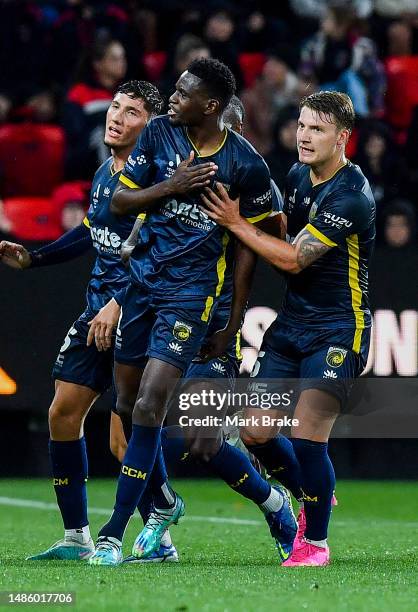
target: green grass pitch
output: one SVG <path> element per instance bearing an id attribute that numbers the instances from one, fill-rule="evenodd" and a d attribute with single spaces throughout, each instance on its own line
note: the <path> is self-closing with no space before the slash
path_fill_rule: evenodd
<path id="1" fill-rule="evenodd" d="M 283 568 L 278 565 L 272 540 L 259 510 L 217 481 L 178 481 L 174 484 L 186 501 L 186 517 L 171 532 L 181 558 L 180 564 L 137 565 L 114 568 L 89 567 L 85 562 L 25 562 L 25 556 L 42 550 L 62 536 L 59 513 L 48 505 L 54 502 L 53 492 L 47 480 L 2 480 L 0 490 L 1 544 L 0 591 L 74 591 L 77 595 L 75 609 L 93 611 L 183 612 L 206 611 L 288 611 L 309 609 L 313 612 L 343 610 L 351 611 L 418 610 L 418 514 L 418 488 L 415 483 L 339 482 L 337 490 L 339 505 L 333 512 L 330 540 L 333 564 L 326 568 Z M 90 519 L 94 536 L 105 518 L 104 510 L 112 507 L 115 482 L 92 479 L 89 483 L 89 501 L 92 508 Z M 124 551 L 127 555 L 140 526 L 139 518 L 133 518 L 126 535 Z M 19 500 L 29 500 L 26 506 L 19 506 Z M 43 503 L 34 508 L 35 501 Z"/>

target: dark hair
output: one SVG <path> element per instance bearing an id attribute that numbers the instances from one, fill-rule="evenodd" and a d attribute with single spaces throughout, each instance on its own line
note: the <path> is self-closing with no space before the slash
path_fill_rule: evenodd
<path id="1" fill-rule="evenodd" d="M 144 102 L 144 109 L 153 116 L 160 114 L 163 108 L 164 102 L 156 86 L 146 81 L 136 80 L 131 80 L 122 84 L 117 88 L 116 93 L 120 93 L 125 94 L 134 99 L 142 99 Z"/>
<path id="2" fill-rule="evenodd" d="M 94 82 L 94 66 L 95 62 L 101 61 L 105 56 L 110 46 L 116 43 L 123 45 L 118 39 L 114 38 L 106 32 L 100 32 L 96 37 L 90 47 L 84 51 L 78 62 L 74 77 L 74 82 Z"/>
<path id="3" fill-rule="evenodd" d="M 328 122 L 331 115 L 335 119 L 335 123 L 338 129 L 347 129 L 351 132 L 354 126 L 355 118 L 355 113 L 351 99 L 347 94 L 334 91 L 321 91 L 312 94 L 302 99 L 299 107 L 300 111 L 305 106 L 325 117 Z"/>
<path id="4" fill-rule="evenodd" d="M 229 103 L 224 111 L 224 118 L 226 121 L 226 115 L 232 115 L 236 117 L 242 123 L 245 117 L 245 109 L 243 104 L 239 97 L 233 94 Z"/>
<path id="5" fill-rule="evenodd" d="M 218 100 L 220 104 L 220 109 L 223 111 L 230 101 L 236 90 L 236 83 L 235 78 L 230 69 L 224 64 L 218 60 L 211 58 L 195 59 L 188 68 L 188 71 L 202 80 L 209 96 Z"/>

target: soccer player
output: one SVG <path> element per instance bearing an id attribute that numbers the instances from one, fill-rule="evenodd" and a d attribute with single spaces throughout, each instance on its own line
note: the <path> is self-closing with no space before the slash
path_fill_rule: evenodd
<path id="1" fill-rule="evenodd" d="M 230 307 L 234 290 L 244 292 L 239 303 L 245 307 L 249 293 L 256 260 L 254 252 L 236 241 L 231 241 L 227 260 L 235 254 L 236 268 L 233 279 L 232 270 L 226 273 L 221 295 L 210 323 L 201 353 L 205 359 L 195 359 L 190 365 L 184 375 L 185 384 L 181 386 L 181 393 L 198 393 L 215 389 L 220 392 L 233 389 L 235 379 L 238 375 L 241 358 L 240 347 L 240 330 L 230 324 Z M 240 449 L 229 449 L 223 435 L 221 426 L 211 428 L 195 426 L 182 427 L 169 426 L 162 429 L 162 448 L 165 461 L 171 465 L 178 465 L 190 458 L 201 462 L 216 475 L 224 479 L 235 491 L 256 501 L 263 500 L 264 491 L 268 489 L 265 482 L 256 474 L 247 457 L 243 457 Z M 178 561 L 178 555 L 167 529 L 162 539 L 160 547 L 148 556 L 139 559 L 132 555 L 125 558 L 123 562 L 157 562 Z M 226 127 L 242 135 L 243 130 L 244 108 L 238 97 L 234 95 L 223 113 L 223 120 Z M 127 445 L 119 415 L 112 414 L 111 444 L 113 454 L 122 462 Z M 148 532 L 158 520 L 151 505 L 152 493 L 147 486 L 147 494 L 141 497 L 139 508 L 146 524 L 140 539 L 145 539 Z M 208 415 L 207 407 L 191 406 L 187 413 L 190 419 L 201 419 Z M 283 203 L 279 189 L 272 183 L 273 211 L 281 211 Z M 124 249 L 136 244 L 142 221 L 138 219 Z M 265 229 L 277 233 L 277 222 L 274 216 L 269 216 L 262 222 Z M 227 407 L 215 413 L 222 421 Z M 243 316 L 243 307 L 235 325 L 240 327 Z M 174 409 L 180 391 L 177 391 L 172 404 Z M 223 349 L 224 335 L 231 338 Z M 221 353 L 217 358 L 210 359 L 212 353 Z M 231 467 L 231 461 L 235 461 L 237 473 Z M 258 499 L 253 493 L 257 489 L 261 492 Z M 230 465 L 224 470 L 226 461 Z M 236 330 L 236 335 L 231 334 Z"/>
<path id="2" fill-rule="evenodd" d="M 87 512 L 87 495 L 86 484 L 88 472 L 86 444 L 83 432 L 83 424 L 88 411 L 100 395 L 112 385 L 113 354 L 112 339 L 120 312 L 120 303 L 125 292 L 129 277 L 120 257 L 120 247 L 131 231 L 136 215 L 118 216 L 111 212 L 110 203 L 122 169 L 147 121 L 162 111 L 163 101 L 156 87 L 146 81 L 130 81 L 119 87 L 109 107 L 106 119 L 105 144 L 111 148 L 111 157 L 97 170 L 92 183 L 89 210 L 82 224 L 64 235 L 56 241 L 36 251 L 28 252 L 22 245 L 6 242 L 0 243 L 0 257 L 4 263 L 21 268 L 33 268 L 61 263 L 81 255 L 93 246 L 98 251 L 86 295 L 87 305 L 85 310 L 68 331 L 54 365 L 55 393 L 49 412 L 50 443 L 49 447 L 54 487 L 65 530 L 64 537 L 44 552 L 29 559 L 73 559 L 88 558 L 94 551 L 94 545 L 90 535 Z"/>
<path id="3" fill-rule="evenodd" d="M 171 390 L 198 351 L 206 334 L 212 308 L 217 302 L 224 282 L 229 235 L 207 216 L 199 207 L 199 194 L 203 186 L 198 172 L 195 193 L 191 194 L 180 188 L 172 189 L 166 182 L 182 159 L 192 168 L 196 158 L 210 160 L 217 179 L 228 187 L 232 195 L 241 197 L 240 211 L 253 224 L 271 213 L 271 193 L 269 173 L 264 161 L 244 139 L 223 127 L 222 114 L 234 91 L 234 78 L 229 69 L 218 60 L 195 60 L 177 82 L 175 93 L 170 97 L 169 114 L 152 120 L 143 132 L 134 153 L 126 164 L 112 202 L 112 209 L 122 215 L 149 209 L 140 236 L 141 241 L 131 257 L 131 283 L 124 298 L 122 314 L 118 327 L 115 354 L 115 369 L 118 391 L 118 411 L 122 418 L 132 411 L 132 432 L 119 477 L 114 512 L 100 531 L 95 554 L 89 560 L 90 564 L 118 565 L 122 560 L 121 545 L 126 526 L 150 481 L 158 522 L 143 540 L 140 535 L 134 543 L 132 555 L 140 557 L 158 549 L 163 532 L 184 514 L 184 503 L 168 484 L 160 442 L 162 424 Z M 288 500 L 282 493 L 266 484 L 259 503 L 265 510 L 270 521 L 277 524 L 277 538 L 284 551 L 291 549 L 295 533 Z M 222 467 L 227 469 L 229 464 L 224 461 Z"/>
<path id="4" fill-rule="evenodd" d="M 370 338 L 371 316 L 368 301 L 368 266 L 375 236 L 375 204 L 369 184 L 359 168 L 346 159 L 344 151 L 354 123 L 354 110 L 350 98 L 343 93 L 322 91 L 309 96 L 301 102 L 297 134 L 297 142 L 300 162 L 293 166 L 287 178 L 284 207 L 289 242 L 272 237 L 253 227 L 240 215 L 238 201 L 234 201 L 222 186 L 218 186 L 218 194 L 208 188 L 202 197 L 208 216 L 232 232 L 244 243 L 287 275 L 287 291 L 281 311 L 265 335 L 252 375 L 261 378 L 304 378 L 294 415 L 300 426 L 292 428 L 292 443 L 280 436 L 273 437 L 264 430 L 250 427 L 242 429 L 241 436 L 248 449 L 273 473 L 280 466 L 287 467 L 292 477 L 298 480 L 303 491 L 304 508 L 299 517 L 300 536 L 296 539 L 292 554 L 283 566 L 328 565 L 330 558 L 327 536 L 335 478 L 333 467 L 327 452 L 327 444 L 332 427 L 346 400 L 351 386 L 350 380 L 360 375 L 366 363 Z M 254 414 L 253 409 L 247 409 L 246 416 Z"/>

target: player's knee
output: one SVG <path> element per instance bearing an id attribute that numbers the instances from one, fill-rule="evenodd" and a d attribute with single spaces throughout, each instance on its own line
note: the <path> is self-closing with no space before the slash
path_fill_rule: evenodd
<path id="1" fill-rule="evenodd" d="M 71 406 L 64 402 L 53 401 L 49 410 L 49 414 L 48 416 L 50 431 L 58 429 L 62 432 L 78 437 L 80 429 L 81 429 L 84 417 L 84 413 L 73 406 Z"/>
<path id="2" fill-rule="evenodd" d="M 149 390 L 140 390 L 133 412 L 132 418 L 132 422 L 136 424 L 153 427 L 157 427 L 161 425 L 164 419 L 164 412 L 166 399 L 164 393 L 157 389 L 153 389 Z"/>
<path id="3" fill-rule="evenodd" d="M 267 443 L 270 439 L 270 435 L 259 430 L 259 428 L 241 427 L 240 430 L 240 438 L 243 443 L 247 448 L 251 446 L 260 445 Z"/>
<path id="4" fill-rule="evenodd" d="M 117 413 L 120 415 L 122 419 L 127 419 L 131 418 L 133 410 L 135 403 L 135 398 L 125 396 L 121 393 L 119 393 L 117 399 L 116 405 Z"/>
<path id="5" fill-rule="evenodd" d="M 200 438 L 194 440 L 190 447 L 190 455 L 196 460 L 205 463 L 209 462 L 219 451 L 222 442 L 218 439 L 210 438 Z"/>

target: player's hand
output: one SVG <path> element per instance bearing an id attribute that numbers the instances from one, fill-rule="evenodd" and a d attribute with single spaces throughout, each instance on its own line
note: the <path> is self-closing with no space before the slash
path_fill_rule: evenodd
<path id="1" fill-rule="evenodd" d="M 95 341 L 98 351 L 105 351 L 112 347 L 112 340 L 113 330 L 116 328 L 120 314 L 120 305 L 112 298 L 98 313 L 88 324 L 90 327 L 87 339 L 87 346 L 89 346 Z"/>
<path id="2" fill-rule="evenodd" d="M 170 189 L 173 194 L 184 194 L 197 189 L 201 189 L 206 186 L 209 185 L 218 168 L 213 162 L 208 162 L 191 166 L 195 156 L 194 151 L 191 151 L 188 159 L 181 162 L 172 177 L 168 180 L 170 183 Z"/>
<path id="3" fill-rule="evenodd" d="M 204 210 L 209 217 L 217 223 L 229 229 L 231 229 L 241 220 L 239 208 L 239 197 L 233 201 L 229 196 L 225 188 L 221 183 L 217 182 L 216 185 L 217 193 L 208 187 L 205 187 L 204 192 L 201 196 L 204 206 Z"/>
<path id="4" fill-rule="evenodd" d="M 0 241 L 0 261 L 13 268 L 18 269 L 23 269 L 28 268 L 31 264 L 31 258 L 29 253 L 23 245 L 7 241 Z"/>
<path id="5" fill-rule="evenodd" d="M 206 363 L 211 360 L 219 357 L 225 354 L 228 346 L 234 336 L 234 332 L 225 328 L 215 332 L 202 346 L 196 361 L 200 363 Z"/>

